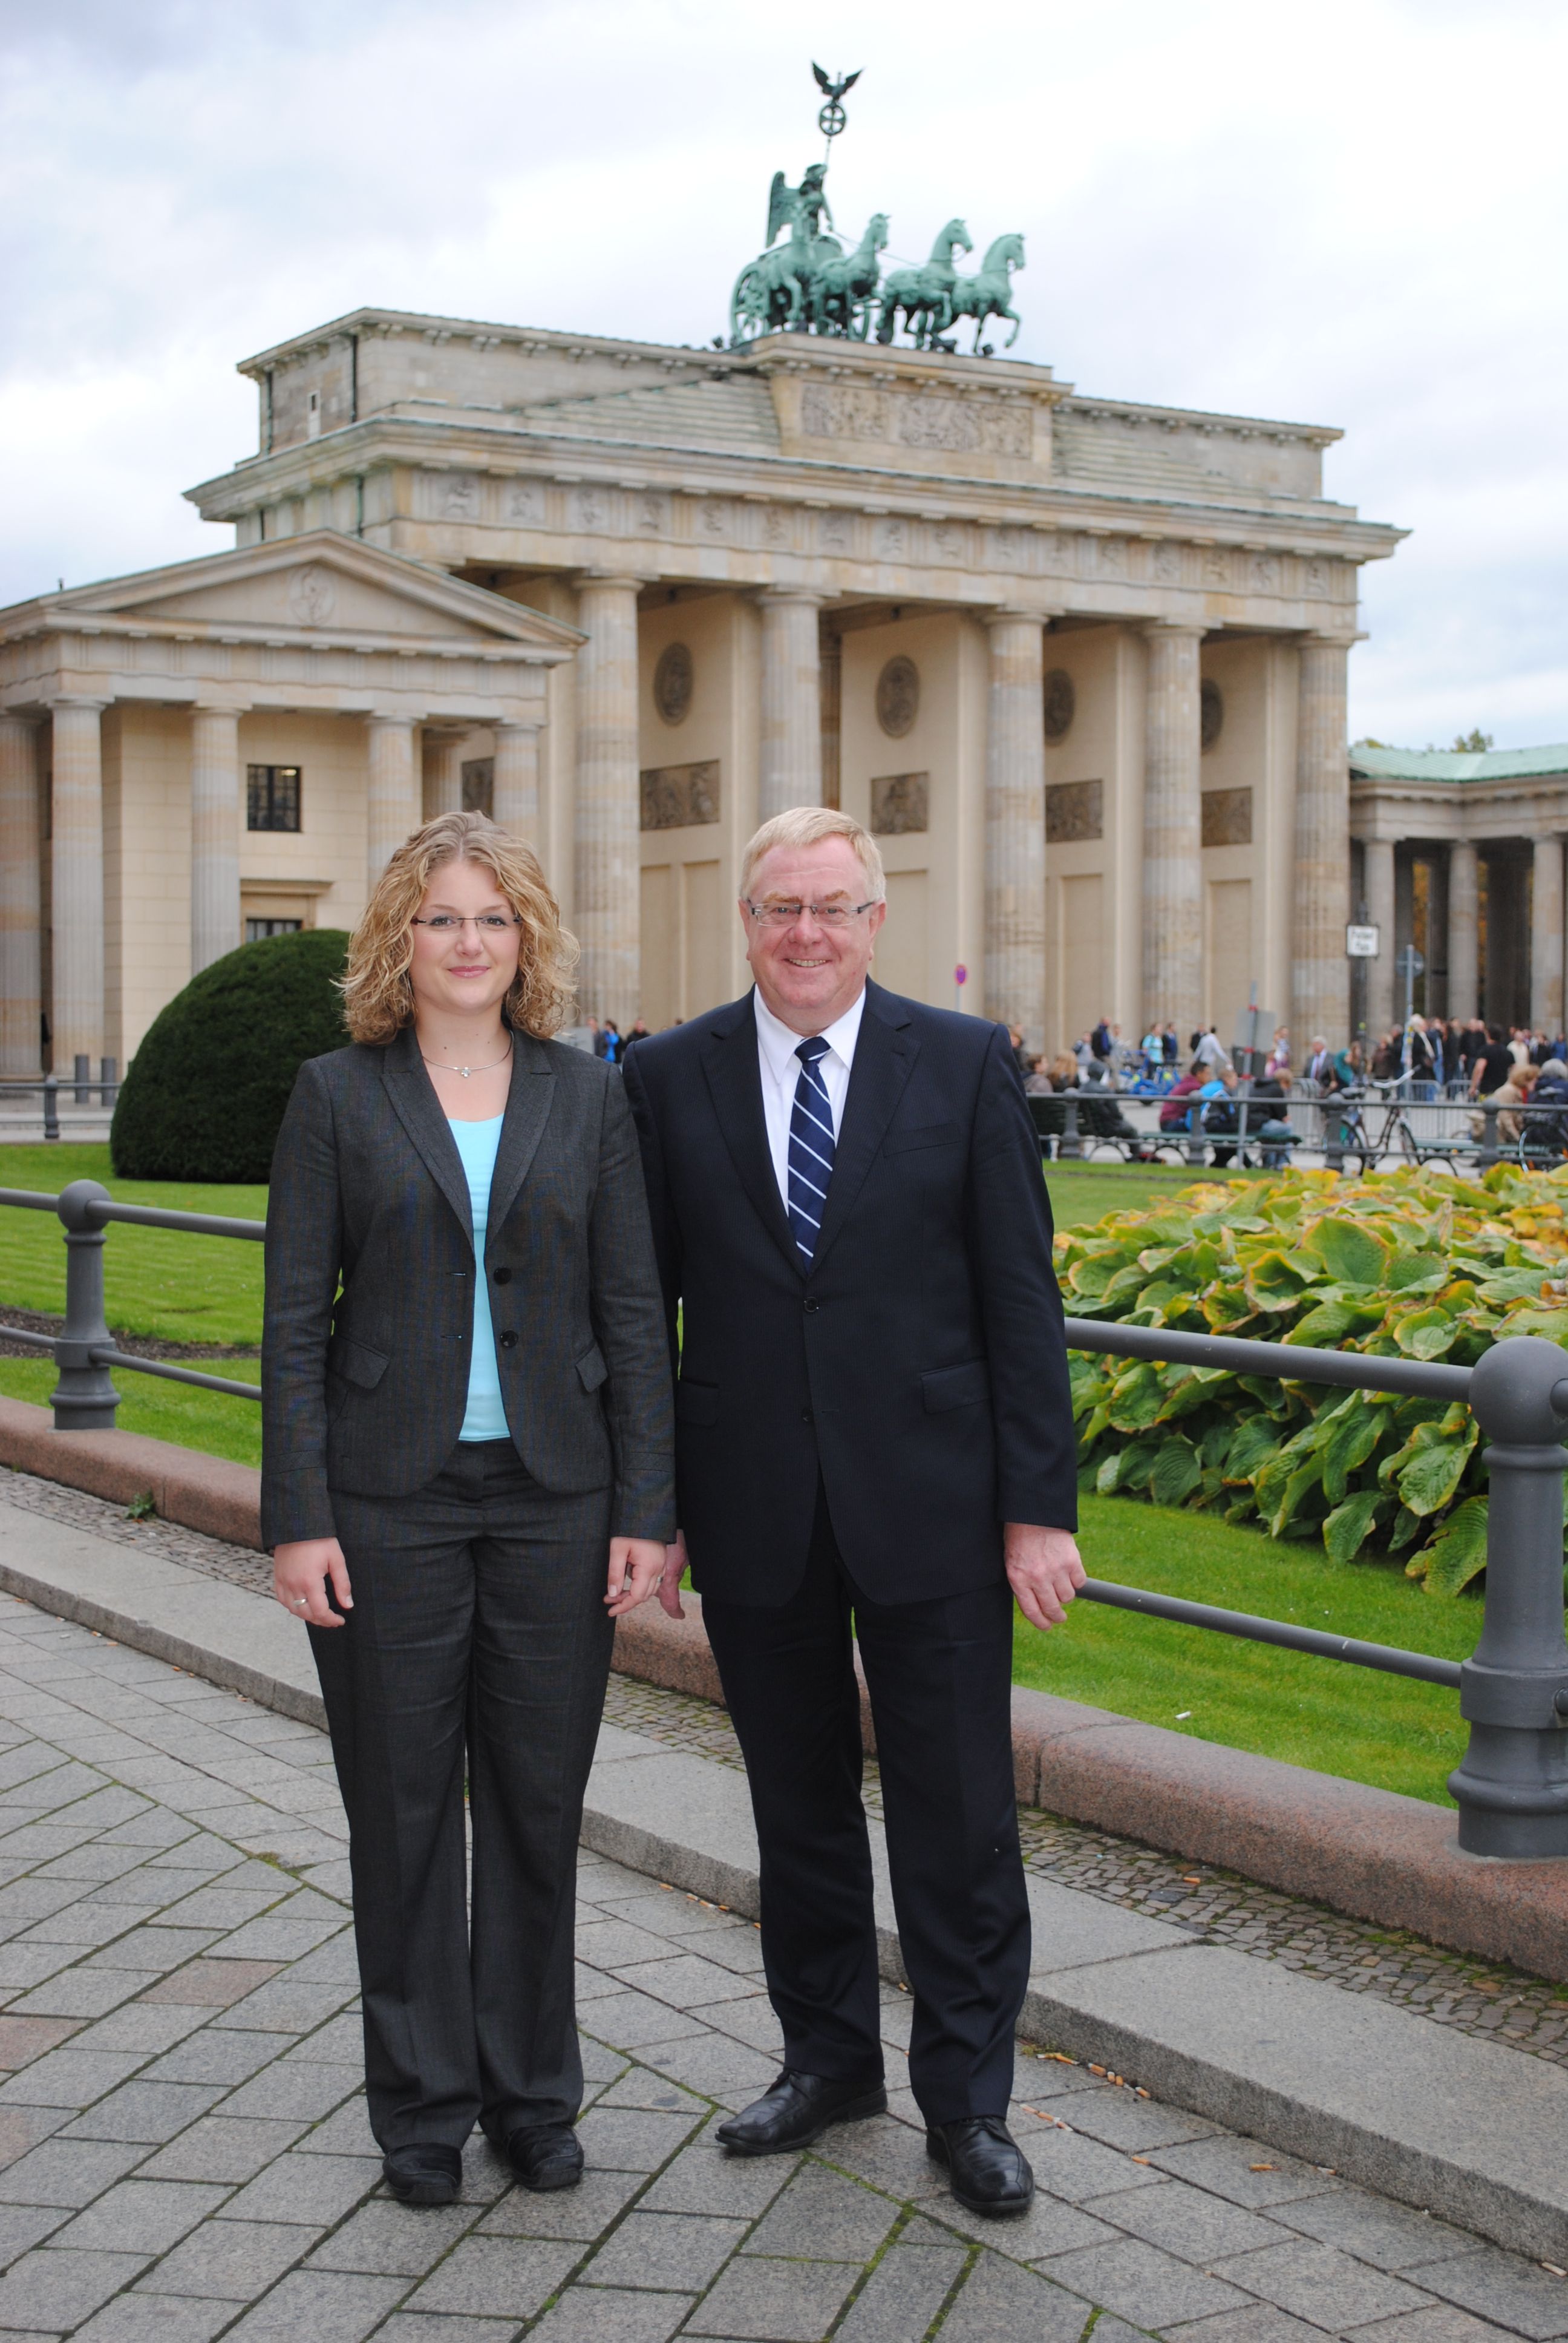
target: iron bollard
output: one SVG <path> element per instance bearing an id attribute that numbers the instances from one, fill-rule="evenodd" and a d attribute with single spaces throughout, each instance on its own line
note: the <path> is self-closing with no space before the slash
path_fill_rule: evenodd
<path id="1" fill-rule="evenodd" d="M 101 1106 L 112 1109 L 116 1101 L 117 1084 L 117 1061 L 113 1056 L 103 1056 L 100 1061 L 100 1080 L 99 1101 Z"/>
<path id="2" fill-rule="evenodd" d="M 1324 1164 L 1326 1169 L 1340 1174 L 1343 1174 L 1345 1157 L 1343 1118 L 1336 1100 L 1324 1103 L 1322 1111 L 1324 1129 Z"/>
<path id="3" fill-rule="evenodd" d="M 89 1054 L 77 1052 L 74 1059 L 75 1088 L 75 1103 L 81 1107 L 90 1103 L 91 1061 Z"/>
<path id="4" fill-rule="evenodd" d="M 1483 1101 L 1483 1136 L 1477 1161 L 1481 1168 L 1490 1168 L 1499 1161 L 1498 1136 L 1498 1109 L 1496 1104 Z"/>
<path id="5" fill-rule="evenodd" d="M 97 1182 L 81 1179 L 67 1185 L 57 1198 L 56 1211 L 66 1234 L 65 1324 L 54 1347 L 59 1380 L 51 1396 L 55 1430 L 115 1428 L 119 1396 L 107 1367 L 93 1361 L 93 1349 L 111 1344 L 105 1315 L 104 1230 L 90 1218 L 90 1208 L 96 1200 L 107 1200 L 108 1192 Z"/>
<path id="6" fill-rule="evenodd" d="M 1079 1101 L 1075 1092 L 1069 1091 L 1064 1095 L 1064 1125 L 1058 1150 L 1059 1159 L 1076 1159 L 1081 1157 L 1083 1151 L 1079 1123 Z"/>
<path id="7" fill-rule="evenodd" d="M 44 1111 L 44 1135 L 46 1141 L 58 1142 L 61 1135 L 58 1115 L 58 1082 L 55 1074 L 51 1072 L 43 1079 Z"/>
<path id="8" fill-rule="evenodd" d="M 1564 1635 L 1563 1480 L 1568 1453 L 1559 1443 L 1568 1414 L 1568 1358 L 1560 1346 L 1540 1337 L 1506 1338 L 1484 1353 L 1473 1371 L 1469 1403 L 1490 1444 L 1483 1455 L 1490 1479 L 1484 1620 L 1474 1654 L 1462 1668 L 1461 1712 L 1471 1726 L 1467 1752 L 1447 1785 L 1460 1809 L 1458 1845 L 1467 1853 L 1493 1857 L 1529 1859 L 1568 1855 L 1568 1639 Z"/>

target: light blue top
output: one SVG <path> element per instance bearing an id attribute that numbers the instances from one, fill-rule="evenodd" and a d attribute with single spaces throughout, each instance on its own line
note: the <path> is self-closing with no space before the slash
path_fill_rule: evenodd
<path id="1" fill-rule="evenodd" d="M 476 1263 L 467 1403 L 458 1438 L 465 1442 L 480 1442 L 508 1437 L 508 1426 L 504 1410 L 484 1262 L 489 1196 L 504 1116 L 480 1121 L 447 1120 L 461 1158 L 469 1191 Z"/>

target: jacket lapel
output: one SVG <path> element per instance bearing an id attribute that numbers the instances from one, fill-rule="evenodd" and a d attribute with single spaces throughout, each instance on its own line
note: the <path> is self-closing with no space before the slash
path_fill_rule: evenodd
<path id="1" fill-rule="evenodd" d="M 704 1042 L 703 1065 L 717 1118 L 741 1183 L 767 1229 L 798 1276 L 803 1269 L 779 1190 L 768 1139 L 762 1102 L 756 1021 L 750 993 L 729 1011 L 727 1022 L 711 1026 Z"/>
<path id="2" fill-rule="evenodd" d="M 420 1060 L 415 1031 L 411 1024 L 403 1030 L 386 1051 L 383 1061 L 383 1079 L 393 1107 L 429 1172 L 451 1206 L 472 1247 L 472 1224 L 469 1193 L 462 1162 L 445 1116 Z M 513 1085 L 515 1091 L 518 1071 L 514 1062 Z"/>
<path id="3" fill-rule="evenodd" d="M 897 998 L 869 981 L 813 1266 L 819 1268 L 844 1225 L 880 1149 L 920 1050 L 908 1014 Z"/>
<path id="4" fill-rule="evenodd" d="M 553 1104 L 556 1080 L 542 1044 L 519 1031 L 514 1035 L 513 1063 L 508 1098 L 491 1186 L 487 1220 L 487 1252 L 500 1231 L 536 1155 Z"/>

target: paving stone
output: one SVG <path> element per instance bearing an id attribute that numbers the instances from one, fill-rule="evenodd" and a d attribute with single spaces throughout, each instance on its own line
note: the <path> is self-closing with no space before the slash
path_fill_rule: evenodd
<path id="1" fill-rule="evenodd" d="M 768 2343 L 814 2343 L 826 2332 L 850 2290 L 856 2274 L 843 2265 L 738 2257 L 722 2274 L 683 2330 L 690 2334 L 728 2338 L 768 2338 Z"/>
<path id="2" fill-rule="evenodd" d="M 77 2208 L 86 2205 L 142 2160 L 144 2147 L 120 2143 L 51 2139 L 26 2154 L 0 2174 L 0 2202 Z"/>
<path id="3" fill-rule="evenodd" d="M 905 2125 L 884 2117 L 834 2126 L 824 2135 L 814 2152 L 818 2159 L 849 2172 L 902 2202 L 937 2197 L 950 2199 L 945 2175 L 926 2155 L 923 2137 Z M 1096 2147 L 1095 2154 L 1110 2153 Z"/>
<path id="4" fill-rule="evenodd" d="M 0 2017 L 0 2069 L 12 2073 L 59 2046 L 77 2030 L 71 2020 L 38 2015 L 25 2016 L 8 2012 Z"/>
<path id="5" fill-rule="evenodd" d="M 415 2310 L 527 2318 L 538 2310 L 580 2258 L 582 2249 L 577 2243 L 471 2237 L 459 2243 L 429 2279 L 409 2298 L 408 2308 Z"/>
<path id="6" fill-rule="evenodd" d="M 299 2122 L 236 2121 L 216 2116 L 200 2118 L 139 2168 L 142 2177 L 206 2181 L 236 2185 L 247 2181 L 295 2143 L 306 2127 Z"/>
<path id="7" fill-rule="evenodd" d="M 899 2209 L 888 2196 L 809 2162 L 775 2201 L 747 2242 L 746 2252 L 864 2264 L 873 2257 L 886 2237 Z"/>
<path id="8" fill-rule="evenodd" d="M 365 2044 L 362 2017 L 357 2011 L 340 2013 L 284 2055 L 286 2061 L 302 2061 L 346 2065 L 354 2069 L 357 2078 L 363 2074 Z"/>
<path id="9" fill-rule="evenodd" d="M 351 1986 L 302 1981 L 291 1974 L 279 1976 L 237 2001 L 213 2021 L 214 2026 L 284 2033 L 295 2037 L 309 2033 L 331 2018 L 357 1997 Z"/>
<path id="10" fill-rule="evenodd" d="M 1568 2282 L 1520 2259 L 1488 2247 L 1476 2252 L 1422 2269 L 1421 2284 L 1427 2291 L 1540 2343 L 1568 2333 Z"/>
<path id="11" fill-rule="evenodd" d="M 678 2010 L 700 2008 L 725 2000 L 752 1997 L 759 1991 L 756 1976 L 739 1973 L 691 1953 L 670 1956 L 671 1947 L 666 1945 L 658 1959 L 616 1966 L 615 1974 L 625 1986 L 655 1996 Z"/>
<path id="12" fill-rule="evenodd" d="M 647 2066 L 636 2065 L 629 2066 L 602 2090 L 596 2103 L 601 2106 L 689 2113 L 694 2120 L 709 2112 L 702 2098 Z"/>
<path id="13" fill-rule="evenodd" d="M 135 2051 L 146 2057 L 155 2057 L 160 2053 L 166 2053 L 202 2025 L 201 2012 L 174 2006 L 127 2003 L 111 2011 L 75 2036 L 76 2048 Z"/>
<path id="14" fill-rule="evenodd" d="M 146 2268 L 146 2255 L 109 2252 L 73 2252 L 45 2247 L 23 2256 L 0 2280 L 0 2328 L 28 2328 L 45 2331 L 76 2327 Z"/>
<path id="15" fill-rule="evenodd" d="M 658 2070 L 707 2097 L 738 2092 L 747 2097 L 759 2097 L 775 2081 L 779 2070 L 778 2058 L 767 2056 L 749 2045 L 721 2035 L 702 2034 L 671 2044 L 663 2044 L 646 2055 L 657 2060 Z"/>
<path id="16" fill-rule="evenodd" d="M 12 2108 L 0 2111 L 0 2171 L 14 2164 L 40 2142 L 58 2130 L 69 2118 L 66 2111 L 43 2108 Z"/>
<path id="17" fill-rule="evenodd" d="M 382 2152 L 370 2129 L 366 2099 L 362 2088 L 325 2120 L 311 2127 L 298 2142 L 301 2153 L 343 2155 L 380 2159 Z"/>
<path id="18" fill-rule="evenodd" d="M 593 2032 L 626 2050 L 636 2051 L 656 2043 L 671 2042 L 700 2034 L 705 2030 L 699 2019 L 682 2015 L 646 1995 L 630 1992 L 618 1986 L 618 1990 L 592 2002 Z"/>
<path id="19" fill-rule="evenodd" d="M 149 2180 L 139 2177 L 119 2181 L 74 2218 L 55 2241 L 63 2247 L 117 2250 L 156 2255 L 166 2252 L 223 2202 L 229 2192 L 224 2186 Z"/>
<path id="20" fill-rule="evenodd" d="M 599 2168 L 650 2172 L 657 2169 L 684 2144 L 693 2129 L 694 2116 L 596 2107 L 582 2118 L 578 2129 L 587 2160 Z"/>
<path id="21" fill-rule="evenodd" d="M 379 2184 L 382 2177 L 379 2160 L 304 2154 L 297 2148 L 276 2158 L 241 2190 L 225 2207 L 226 2219 L 295 2222 L 318 2227 L 336 2221 Z"/>
<path id="22" fill-rule="evenodd" d="M 479 2223 L 479 2234 L 591 2241 L 607 2229 L 645 2183 L 641 2174 L 596 2171 L 589 2169 L 573 2190 L 538 2193 L 518 2187 L 511 2189 Z"/>
<path id="23" fill-rule="evenodd" d="M 1004 2221 L 969 2212 L 949 2195 L 928 2201 L 929 2216 L 917 2225 L 930 2242 L 946 2241 L 954 2231 L 968 2239 L 995 2247 L 1011 2259 L 1046 2264 L 1055 2256 L 1096 2245 L 1116 2243 L 1123 2234 L 1107 2222 L 1037 2189 L 1033 2202 L 1022 2215 L 1009 2217 Z"/>
<path id="24" fill-rule="evenodd" d="M 1175 2325 L 1165 2330 L 1166 2343 L 1322 2343 L 1322 2329 L 1302 2322 L 1272 2306 L 1256 2303 L 1244 2309 L 1215 2316 L 1194 2323 Z M 1495 2330 L 1485 2330 L 1493 2343 L 1496 2343 Z M 1455 2338 L 1454 2343 L 1467 2343 L 1467 2338 Z M 1376 2328 L 1359 2331 L 1375 2335 Z M 1478 2336 L 1471 2343 L 1481 2343 Z"/>
<path id="25" fill-rule="evenodd" d="M 1084 2135 L 1031 2120 L 1020 2112 L 1015 2118 L 1014 2133 L 1035 2173 L 1038 2186 L 1050 2195 L 1079 2204 L 1131 2188 L 1160 2185 L 1166 2176 L 1148 2163 L 1133 2161 L 1131 2157 Z"/>
<path id="26" fill-rule="evenodd" d="M 207 2303 L 186 2298 L 132 2292 L 116 2297 L 76 2333 L 75 2343 L 207 2343 L 234 2317 L 233 2303 Z"/>
<path id="27" fill-rule="evenodd" d="M 206 2025 L 146 2069 L 146 2080 L 236 2086 L 249 2078 L 260 2066 L 276 2057 L 277 2043 L 275 2036 L 214 2028 Z"/>
<path id="28" fill-rule="evenodd" d="M 1440 2302 L 1354 2329 L 1355 2343 L 1497 2343 L 1501 2328 L 1456 2306 Z M 1302 2328 L 1298 2331 L 1317 2343 L 1312 2330 Z M 1193 2343 L 1198 2343 L 1199 2330 L 1193 2330 Z"/>
<path id="29" fill-rule="evenodd" d="M 518 2331 L 516 2320 L 509 2319 L 495 2320 L 467 2318 L 460 2323 L 442 2316 L 399 2311 L 376 2332 L 387 2343 L 512 2343 Z"/>
<path id="30" fill-rule="evenodd" d="M 53 2051 L 0 2086 L 0 2104 L 25 2104 L 85 2108 L 106 2096 L 146 2062 L 145 2054 L 90 2051 L 65 2048 Z"/>
<path id="31" fill-rule="evenodd" d="M 802 2159 L 794 2154 L 752 2159 L 728 2156 L 706 2135 L 694 2141 L 661 2172 L 641 2201 L 643 2209 L 716 2214 L 754 2219 L 763 2213 L 799 2167 Z"/>
<path id="32" fill-rule="evenodd" d="M 154 2083 L 137 2079 L 98 2102 L 68 2127 L 68 2137 L 162 2145 L 209 2109 L 223 2094 L 217 2087 Z"/>
<path id="33" fill-rule="evenodd" d="M 1088 2201 L 1086 2209 L 1101 2220 L 1203 2268 L 1221 2254 L 1238 2254 L 1287 2242 L 1287 2233 L 1275 2222 L 1180 2180 L 1171 2180 L 1157 2187 L 1137 2187 Z M 1307 2204 L 1332 2205 L 1340 2199 L 1306 2199 Z"/>
<path id="34" fill-rule="evenodd" d="M 1331 2195 L 1310 2198 L 1281 2207 L 1276 2221 L 1347 2251 L 1390 2272 L 1405 2272 L 1477 2250 L 1477 2239 L 1426 2214 L 1390 2203 L 1358 2189 L 1347 2188 Z"/>
<path id="35" fill-rule="evenodd" d="M 1216 2260 L 1211 2267 L 1217 2275 L 1317 2326 L 1337 2330 L 1414 2308 L 1430 2298 L 1409 2285 L 1330 2246 L 1304 2242 L 1279 2245 L 1256 2253 Z M 1561 2290 L 1564 2308 L 1563 2326 L 1553 2332 L 1568 2332 L 1568 2286 Z"/>
<path id="36" fill-rule="evenodd" d="M 204 2224 L 158 2263 L 145 2283 L 147 2291 L 244 2303 L 259 2296 L 306 2255 L 320 2233 L 292 2225 L 216 2219 Z"/>
<path id="37" fill-rule="evenodd" d="M 712 2026 L 770 2057 L 775 2073 L 781 2064 L 782 2036 L 779 2020 L 765 1995 L 753 1993 L 733 1998 L 727 1998 L 691 2008 L 687 2015 L 696 2023 Z"/>
<path id="38" fill-rule="evenodd" d="M 1088 2093 L 1080 2092 L 1039 2100 L 1036 2104 L 1076 2130 L 1117 2148 L 1138 2152 L 1216 2136 L 1218 2126 L 1138 2097 L 1131 2088 L 1113 2088 Z"/>
<path id="39" fill-rule="evenodd" d="M 962 2247 L 907 2244 L 901 2241 L 885 2254 L 836 2332 L 835 2343 L 907 2343 L 924 2335 L 963 2268 L 965 2256 Z"/>
<path id="40" fill-rule="evenodd" d="M 225 2009 L 242 1999 L 277 1975 L 279 1964 L 272 1961 L 244 1961 L 202 1956 L 166 1976 L 142 1996 L 148 2001 L 190 2004 L 197 2006 Z"/>
<path id="41" fill-rule="evenodd" d="M 377 2199 L 364 2206 L 308 2256 L 305 2268 L 387 2276 L 424 2277 L 475 2222 L 472 2207 L 410 2208 L 389 2199 Z"/>
<path id="42" fill-rule="evenodd" d="M 403 2280 L 317 2272 L 295 2272 L 281 2281 L 276 2288 L 226 2333 L 246 2343 L 357 2343 L 382 2321 L 403 2290 Z"/>
<path id="43" fill-rule="evenodd" d="M 356 2078 L 339 2065 L 327 2063 L 320 2066 L 276 2060 L 244 2086 L 231 2092 L 222 2104 L 225 2114 L 233 2117 L 317 2120 L 326 2116 L 347 2096 Z"/>
<path id="44" fill-rule="evenodd" d="M 707 2215 L 648 2212 L 639 2209 L 629 2214 L 595 2256 L 589 2272 L 594 2284 L 700 2293 L 746 2236 L 746 2222 Z"/>
<path id="45" fill-rule="evenodd" d="M 1246 2306 L 1249 2297 L 1241 2285 L 1231 2285 L 1206 2275 L 1150 2243 L 1130 2240 L 1062 2255 L 1050 2262 L 1051 2279 L 1144 2327 L 1160 2328 Z"/>
<path id="46" fill-rule="evenodd" d="M 529 2343 L 537 2337 L 543 2343 L 668 2343 L 691 2306 L 692 2297 L 676 2294 L 620 2291 L 585 2284 L 573 2286 L 529 2332 Z M 453 2343 L 470 2343 L 467 2325 Z M 430 2338 L 430 2343 L 448 2343 L 446 2336 Z"/>
<path id="47" fill-rule="evenodd" d="M 1258 2208 L 1340 2190 L 1343 2183 L 1286 2154 L 1245 2138 L 1222 2136 L 1173 2147 L 1150 2150 L 1151 2161 L 1162 2171 L 1191 2181 L 1242 2206 Z"/>
<path id="48" fill-rule="evenodd" d="M 942 2343 L 1078 2343 L 1092 2313 L 1092 2306 L 1017 2265 L 991 2254 L 983 2254 L 973 2267 L 941 2328 Z"/>
<path id="49" fill-rule="evenodd" d="M 71 2217 L 64 2208 L 15 2206 L 0 2206 L 0 2267 L 7 2266 L 22 2254 L 60 2228 Z"/>
<path id="50" fill-rule="evenodd" d="M 655 1933 L 621 1920 L 591 1918 L 577 1931 L 577 1956 L 579 1961 L 603 1971 L 614 1971 L 627 1965 L 677 1957 L 678 1950 Z"/>

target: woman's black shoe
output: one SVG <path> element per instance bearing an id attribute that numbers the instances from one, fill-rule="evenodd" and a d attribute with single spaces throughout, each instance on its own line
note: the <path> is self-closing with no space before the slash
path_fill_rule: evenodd
<path id="1" fill-rule="evenodd" d="M 517 2129 L 507 2138 L 506 2156 L 512 2169 L 524 2187 L 537 2192 L 559 2190 L 576 2187 L 583 2176 L 584 2152 L 572 2127 L 560 2124 Z"/>
<path id="2" fill-rule="evenodd" d="M 948 2168 L 952 2195 L 966 2209 L 983 2216 L 1006 2217 L 1026 2212 L 1035 2193 L 1032 2169 L 1001 2118 L 990 2116 L 966 2118 L 928 2127 L 927 2147 L 929 2157 Z"/>
<path id="3" fill-rule="evenodd" d="M 419 2206 L 442 2206 L 454 2202 L 463 2176 L 460 2151 L 442 2143 L 417 2143 L 387 2152 L 383 2160 L 384 2176 L 394 2195 L 403 2203 Z"/>

